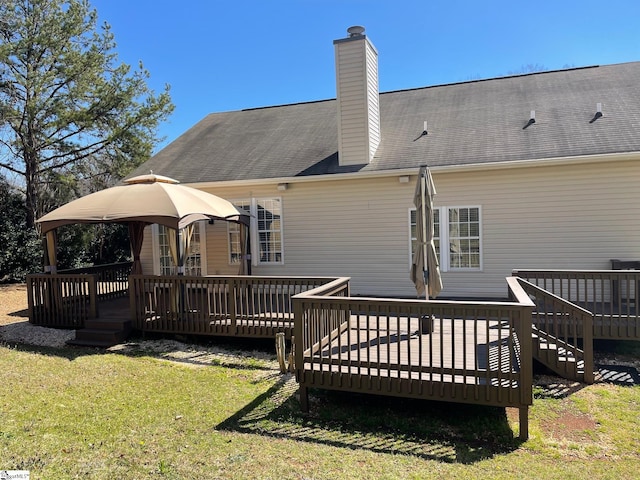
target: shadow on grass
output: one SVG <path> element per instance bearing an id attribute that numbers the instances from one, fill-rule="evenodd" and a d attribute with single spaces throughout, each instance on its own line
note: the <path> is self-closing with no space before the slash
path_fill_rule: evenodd
<path id="1" fill-rule="evenodd" d="M 297 394 L 297 384 L 291 375 L 285 375 L 273 387 L 237 413 L 215 427 L 218 430 L 267 435 L 352 449 L 365 449 L 382 453 L 410 455 L 441 462 L 469 464 L 516 450 L 522 442 L 514 437 L 504 408 L 478 406 L 321 390 L 310 390 L 310 413 L 301 412 Z"/>
<path id="2" fill-rule="evenodd" d="M 640 385 L 640 374 L 636 368 L 629 366 L 617 365 L 595 364 L 596 375 L 596 381 L 599 383 L 610 383 L 621 386 L 633 386 Z"/>
<path id="3" fill-rule="evenodd" d="M 12 340 L 3 339 L 3 328 L 8 328 L 15 324 L 4 327 L 0 326 L 0 345 L 22 351 L 63 358 L 72 361 L 83 357 L 97 355 L 121 355 L 134 358 L 139 357 L 150 357 L 193 366 L 223 366 L 227 368 L 272 371 L 276 368 L 273 341 L 267 342 L 263 340 L 231 338 L 226 340 L 218 338 L 213 340 L 209 337 L 195 339 L 193 338 L 176 340 L 165 335 L 131 336 L 127 341 L 109 348 L 75 346 L 71 345 L 59 346 L 50 346 L 32 345 Z"/>

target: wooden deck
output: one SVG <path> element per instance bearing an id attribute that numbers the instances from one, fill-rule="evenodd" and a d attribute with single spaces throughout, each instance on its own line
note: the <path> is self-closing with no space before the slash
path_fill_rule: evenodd
<path id="1" fill-rule="evenodd" d="M 520 436 L 527 437 L 528 406 L 532 403 L 531 311 L 534 305 L 522 289 L 514 292 L 515 302 L 455 302 L 361 298 L 346 297 L 337 285 L 328 284 L 294 297 L 295 320 L 296 377 L 300 385 L 302 407 L 308 409 L 308 388 L 320 388 L 436 400 L 515 407 L 520 410 Z M 511 281 L 512 288 L 519 289 L 517 282 Z"/>

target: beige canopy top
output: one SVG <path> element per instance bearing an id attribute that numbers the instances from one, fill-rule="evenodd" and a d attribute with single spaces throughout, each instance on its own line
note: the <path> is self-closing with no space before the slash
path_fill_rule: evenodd
<path id="1" fill-rule="evenodd" d="M 118 223 L 141 222 L 151 224 L 157 223 L 175 229 L 181 229 L 197 220 L 216 219 L 248 224 L 250 219 L 247 213 L 239 210 L 229 201 L 197 189 L 181 185 L 177 180 L 151 173 L 125 180 L 125 185 L 112 187 L 80 198 L 58 208 L 38 219 L 43 234 L 60 226 L 77 223 Z"/>

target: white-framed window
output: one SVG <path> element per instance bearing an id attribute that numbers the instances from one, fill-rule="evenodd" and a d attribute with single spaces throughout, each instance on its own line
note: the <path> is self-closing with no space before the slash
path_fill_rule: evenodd
<path id="1" fill-rule="evenodd" d="M 284 264 L 282 210 L 282 198 L 275 198 L 253 198 L 249 200 L 237 200 L 233 202 L 236 207 L 251 214 L 250 237 L 253 265 Z M 240 262 L 240 226 L 229 221 L 228 225 L 229 261 L 232 264 Z"/>
<path id="2" fill-rule="evenodd" d="M 170 235 L 175 235 L 175 231 L 163 225 L 153 224 L 152 229 L 154 264 L 154 274 L 159 275 L 176 275 L 178 272 L 171 251 L 171 242 Z M 194 222 L 188 253 L 185 259 L 185 275 L 196 276 L 206 275 L 206 237 L 205 233 L 206 225 L 206 221 Z M 183 231 L 183 236 L 187 233 Z"/>
<path id="3" fill-rule="evenodd" d="M 434 242 L 442 271 L 471 270 L 482 270 L 482 265 L 481 207 L 477 206 L 448 207 L 444 206 L 433 209 L 434 227 Z M 410 209 L 410 255 L 412 260 L 416 245 L 416 209 Z M 448 245 L 448 249 L 443 252 L 442 245 Z"/>
<path id="4" fill-rule="evenodd" d="M 449 246 L 448 267 L 450 270 L 457 269 L 481 269 L 481 240 L 480 207 L 450 207 L 447 209 L 448 217 L 448 242 Z"/>

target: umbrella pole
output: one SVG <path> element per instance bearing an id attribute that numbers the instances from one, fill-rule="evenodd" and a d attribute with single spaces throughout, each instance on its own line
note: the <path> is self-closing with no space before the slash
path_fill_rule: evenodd
<path id="1" fill-rule="evenodd" d="M 421 188 L 422 214 L 422 237 L 423 241 L 422 243 L 424 263 L 425 269 L 424 267 L 423 272 L 425 287 L 425 299 L 429 301 L 429 291 L 427 263 L 427 245 L 426 241 L 427 231 L 426 224 L 427 220 L 426 216 L 427 216 L 425 205 L 426 205 L 426 194 L 425 190 L 426 186 L 426 172 L 422 171 L 421 173 L 422 177 L 420 182 Z"/>
<path id="2" fill-rule="evenodd" d="M 427 269 L 428 261 L 428 254 L 426 238 L 427 238 L 427 209 L 425 208 L 426 202 L 426 171 L 421 172 L 422 177 L 420 182 L 421 188 L 422 216 L 422 237 L 423 241 L 422 243 L 424 263 L 423 273 L 425 288 L 425 300 L 429 301 L 429 290 L 428 267 Z M 432 319 L 432 315 L 423 315 L 420 319 L 420 331 L 424 334 L 430 334 L 433 330 Z"/>

